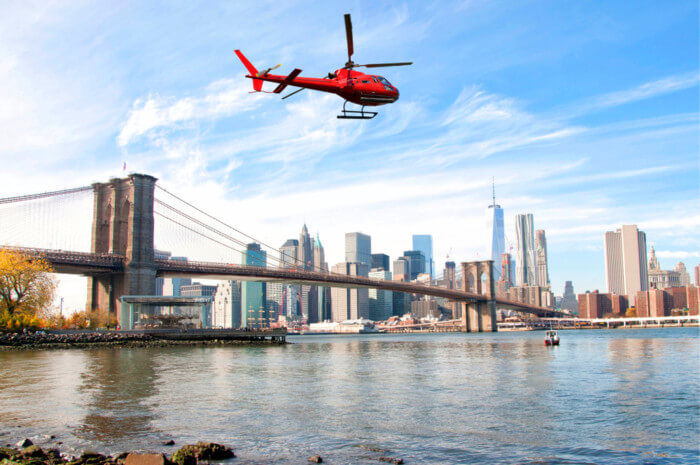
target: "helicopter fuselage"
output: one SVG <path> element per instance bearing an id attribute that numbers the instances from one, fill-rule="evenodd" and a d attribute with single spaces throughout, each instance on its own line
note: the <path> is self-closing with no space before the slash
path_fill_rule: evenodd
<path id="1" fill-rule="evenodd" d="M 297 77 L 298 72 L 292 77 L 293 73 L 288 76 L 268 74 L 256 75 L 249 75 L 245 77 L 280 84 L 273 92 L 278 93 L 286 86 L 292 86 L 333 93 L 350 102 L 365 106 L 377 106 L 392 103 L 399 99 L 399 90 L 382 76 L 366 74 L 358 71 L 342 68 L 337 70 L 327 78 L 317 78 Z"/>

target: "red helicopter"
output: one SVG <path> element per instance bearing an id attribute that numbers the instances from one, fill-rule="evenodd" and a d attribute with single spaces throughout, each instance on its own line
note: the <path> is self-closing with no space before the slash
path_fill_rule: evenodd
<path id="1" fill-rule="evenodd" d="M 343 119 L 371 119 L 376 116 L 377 112 L 363 110 L 365 106 L 377 106 L 395 102 L 399 97 L 398 89 L 382 76 L 365 74 L 353 69 L 360 67 L 370 68 L 411 65 L 412 62 L 363 64 L 357 64 L 352 61 L 352 56 L 354 52 L 352 26 L 350 14 L 345 14 L 345 23 L 348 51 L 348 60 L 344 67 L 335 71 L 324 78 L 310 78 L 298 77 L 302 70 L 294 69 L 288 76 L 268 74 L 273 70 L 281 66 L 280 64 L 259 72 L 239 50 L 234 51 L 244 65 L 249 73 L 246 77 L 253 79 L 253 87 L 255 92 L 262 92 L 263 81 L 274 82 L 279 84 L 271 93 L 280 93 L 289 85 L 301 88 L 283 97 L 285 99 L 305 89 L 309 89 L 336 94 L 345 100 L 342 113 L 337 117 Z M 362 106 L 361 111 L 345 109 L 347 102 L 355 103 Z"/>

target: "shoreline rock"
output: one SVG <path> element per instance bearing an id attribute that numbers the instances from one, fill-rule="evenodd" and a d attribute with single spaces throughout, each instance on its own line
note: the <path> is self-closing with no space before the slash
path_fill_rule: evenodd
<path id="1" fill-rule="evenodd" d="M 104 348 L 122 348 L 188 346 L 231 345 L 238 345 L 281 344 L 277 341 L 263 340 L 214 338 L 210 339 L 199 339 L 195 338 L 189 339 L 158 337 L 148 334 L 123 333 L 116 331 L 87 331 L 73 334 L 33 333 L 0 333 L 0 351 L 35 350 Z"/>

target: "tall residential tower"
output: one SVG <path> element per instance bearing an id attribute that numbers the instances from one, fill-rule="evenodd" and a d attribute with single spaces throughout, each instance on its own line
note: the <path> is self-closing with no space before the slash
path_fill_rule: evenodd
<path id="1" fill-rule="evenodd" d="M 515 284 L 518 286 L 531 285 L 536 285 L 536 265 L 534 235 L 534 222 L 532 214 L 517 214 L 515 220 L 517 249 L 516 266 L 516 273 Z"/>
<path id="2" fill-rule="evenodd" d="M 605 232 L 605 249 L 606 277 L 608 292 L 620 295 L 627 295 L 630 301 L 634 300 L 638 291 L 648 290 L 648 278 L 646 244 L 646 235 L 643 231 L 639 231 L 636 225 L 623 225 L 621 229 Z"/>

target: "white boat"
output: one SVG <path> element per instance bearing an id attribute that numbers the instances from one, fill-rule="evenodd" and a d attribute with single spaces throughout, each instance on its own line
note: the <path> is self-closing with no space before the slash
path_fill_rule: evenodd
<path id="1" fill-rule="evenodd" d="M 556 330 L 547 330 L 545 334 L 545 344 L 546 346 L 550 346 L 559 345 L 559 338 Z"/>

